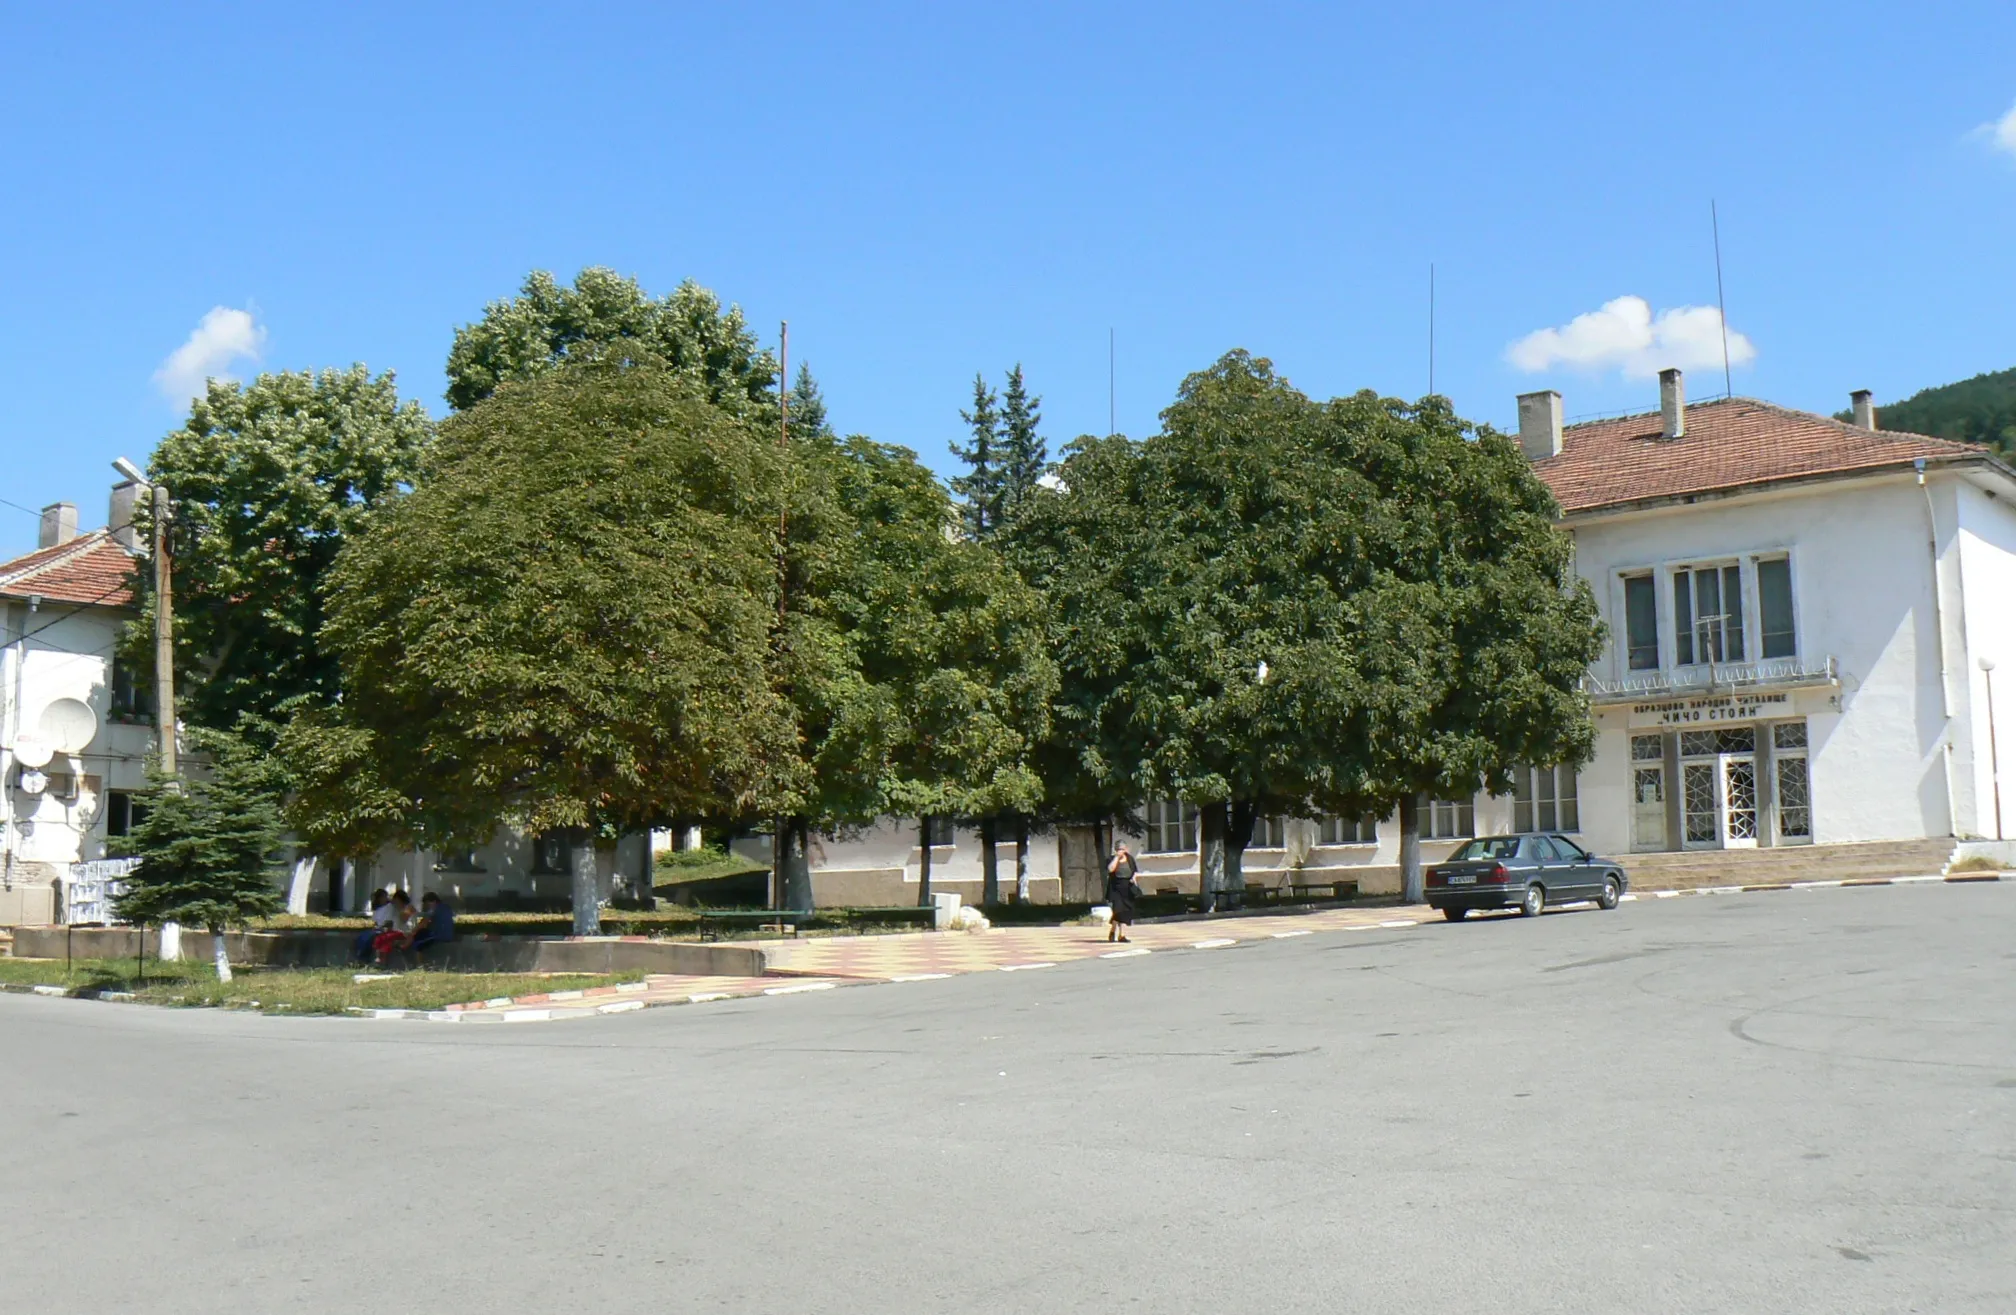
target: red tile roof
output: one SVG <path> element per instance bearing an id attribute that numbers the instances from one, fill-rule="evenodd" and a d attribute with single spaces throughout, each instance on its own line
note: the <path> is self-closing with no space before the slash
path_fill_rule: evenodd
<path id="1" fill-rule="evenodd" d="M 136 558 L 101 528 L 54 547 L 42 549 L 0 564 L 0 597 L 25 598 L 37 595 L 50 602 L 130 608 L 135 600 L 131 585 Z"/>
<path id="2" fill-rule="evenodd" d="M 1566 515 L 1647 501 L 1857 472 L 1910 467 L 1921 456 L 1934 463 L 1988 459 L 1988 452 L 1979 446 L 1901 433 L 1863 429 L 1829 418 L 1736 396 L 1686 406 L 1682 438 L 1663 440 L 1660 414 L 1655 412 L 1564 427 L 1561 454 L 1534 462 L 1534 471 L 1550 486 Z"/>

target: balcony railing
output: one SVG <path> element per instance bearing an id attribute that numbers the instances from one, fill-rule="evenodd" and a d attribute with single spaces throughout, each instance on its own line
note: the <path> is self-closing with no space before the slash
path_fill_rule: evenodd
<path id="1" fill-rule="evenodd" d="M 1743 689 L 1795 686 L 1831 685 L 1839 682 L 1837 660 L 1831 655 L 1823 659 L 1783 658 L 1747 663 L 1706 664 L 1666 670 L 1634 672 L 1617 681 L 1591 676 L 1585 677 L 1585 686 L 1596 699 L 1607 700 L 1649 698 L 1704 694 Z"/>

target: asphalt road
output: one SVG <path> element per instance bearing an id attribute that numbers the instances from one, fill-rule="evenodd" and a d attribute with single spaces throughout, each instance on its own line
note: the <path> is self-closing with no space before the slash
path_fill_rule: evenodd
<path id="1" fill-rule="evenodd" d="M 1021 1311 L 2006 1312 L 2016 1309 L 2016 886 L 1876 888 L 1639 902 L 1621 910 L 1316 936 L 1227 948 L 510 1027 L 287 1019 L 0 996 L 0 1306 L 11 1312 Z"/>

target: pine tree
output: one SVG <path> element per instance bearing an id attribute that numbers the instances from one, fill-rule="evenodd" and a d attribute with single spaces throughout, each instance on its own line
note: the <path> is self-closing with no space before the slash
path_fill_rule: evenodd
<path id="1" fill-rule="evenodd" d="M 218 979 L 231 980 L 222 931 L 279 911 L 283 902 L 278 879 L 284 828 L 281 812 L 284 779 L 275 763 L 242 740 L 219 732 L 193 731 L 194 746 L 209 753 L 214 765 L 208 777 L 179 783 L 157 777 L 147 812 L 125 839 L 123 849 L 140 860 L 115 905 L 119 918 L 142 927 L 172 921 L 205 927 L 214 934 Z"/>
<path id="2" fill-rule="evenodd" d="M 967 474 L 952 478 L 951 487 L 963 500 L 959 513 L 969 537 L 977 542 L 989 539 L 999 525 L 1003 506 L 1001 417 L 997 409 L 997 398 L 980 374 L 975 374 L 973 410 L 959 412 L 971 430 L 972 440 L 966 445 L 952 444 L 951 453 L 969 466 Z"/>
<path id="3" fill-rule="evenodd" d="M 1003 514 L 1011 515 L 1035 487 L 1048 468 L 1047 446 L 1039 433 L 1041 397 L 1031 397 L 1026 390 L 1022 366 L 1018 363 L 1009 374 L 1006 388 L 1002 396 L 1002 436 L 999 464 Z"/>
<path id="4" fill-rule="evenodd" d="M 802 361 L 789 396 L 789 430 L 793 439 L 828 438 L 834 437 L 823 396 L 807 365 Z"/>

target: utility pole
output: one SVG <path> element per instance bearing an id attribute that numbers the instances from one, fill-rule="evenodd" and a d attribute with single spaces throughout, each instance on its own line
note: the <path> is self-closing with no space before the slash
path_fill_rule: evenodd
<path id="1" fill-rule="evenodd" d="M 172 517 L 172 503 L 167 485 L 151 480 L 134 462 L 122 456 L 111 463 L 115 470 L 131 482 L 146 487 L 152 527 L 152 557 L 155 598 L 154 631 L 156 709 L 159 769 L 172 780 L 177 773 L 175 693 L 174 689 L 172 631 L 173 624 L 169 525 Z"/>
<path id="2" fill-rule="evenodd" d="M 169 553 L 169 528 L 172 506 L 167 485 L 152 482 L 149 487 L 149 502 L 153 527 L 153 558 L 155 597 L 154 637 L 157 708 L 158 755 L 161 771 L 171 779 L 177 774 L 175 693 L 173 672 L 171 563 Z"/>

